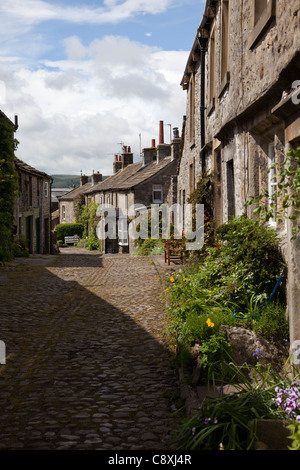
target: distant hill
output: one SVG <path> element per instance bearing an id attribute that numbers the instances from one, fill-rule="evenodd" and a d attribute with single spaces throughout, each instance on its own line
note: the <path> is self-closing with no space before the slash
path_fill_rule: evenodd
<path id="1" fill-rule="evenodd" d="M 75 185 L 77 188 L 80 184 L 80 176 L 74 175 L 51 175 L 53 182 L 52 187 L 55 188 L 68 188 L 72 189 Z M 108 177 L 107 176 L 103 176 L 103 180 Z M 89 182 L 91 181 L 91 177 L 89 177 Z"/>

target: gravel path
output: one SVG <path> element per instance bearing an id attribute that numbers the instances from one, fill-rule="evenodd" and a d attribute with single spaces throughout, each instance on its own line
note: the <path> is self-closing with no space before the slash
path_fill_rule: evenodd
<path id="1" fill-rule="evenodd" d="M 169 398 L 178 392 L 178 381 L 164 333 L 164 305 L 161 299 L 161 285 L 155 269 L 148 259 L 126 255 L 102 255 L 77 248 L 66 248 L 57 256 L 33 257 L 15 262 L 9 267 L 0 267 L 0 339 L 6 344 L 6 364 L 0 366 L 0 449 L 14 449 L 151 450 L 176 449 L 174 434 L 176 419 L 172 412 L 176 409 Z"/>

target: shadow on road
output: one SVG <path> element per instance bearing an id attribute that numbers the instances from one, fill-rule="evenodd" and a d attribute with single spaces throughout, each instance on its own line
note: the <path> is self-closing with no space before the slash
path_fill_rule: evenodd
<path id="1" fill-rule="evenodd" d="M 0 448 L 9 449 L 55 449 L 59 448 L 78 449 L 167 449 L 172 447 L 174 418 L 170 418 L 170 396 L 177 393 L 177 378 L 172 363 L 172 356 L 163 338 L 163 310 L 156 293 L 151 292 L 149 265 L 145 269 L 135 260 L 115 260 L 114 271 L 105 269 L 102 257 L 94 254 L 75 254 L 71 252 L 58 255 L 50 266 L 22 265 L 1 269 L 0 284 L 0 339 L 6 343 L 7 363 L 0 367 L 0 432 L 2 437 Z M 67 272 L 70 267 L 75 267 L 78 280 L 78 268 L 82 268 L 80 281 L 68 280 Z M 105 288 L 99 291 L 99 276 L 106 277 Z M 132 284 L 128 279 L 130 268 L 132 272 Z M 82 283 L 88 284 L 89 288 L 83 288 Z"/>

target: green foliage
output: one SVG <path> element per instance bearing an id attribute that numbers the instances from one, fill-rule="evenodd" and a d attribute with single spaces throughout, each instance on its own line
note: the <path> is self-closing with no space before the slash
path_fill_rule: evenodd
<path id="1" fill-rule="evenodd" d="M 15 199 L 15 194 L 17 187 L 17 176 L 14 164 L 14 157 L 15 143 L 13 135 L 14 130 L 13 126 L 10 122 L 4 115 L 0 115 L 0 261 L 8 261 L 12 256 L 12 252 L 13 240 L 12 242 L 13 224 L 14 220 L 13 218 Z"/>
<path id="2" fill-rule="evenodd" d="M 273 181 L 277 183 L 276 190 L 269 194 L 269 190 L 264 190 L 258 198 L 250 197 L 245 206 L 256 205 L 254 212 L 262 221 L 268 221 L 272 218 L 276 218 L 277 222 L 281 223 L 286 219 L 293 221 L 293 230 L 292 228 L 293 239 L 299 236 L 300 232 L 299 214 L 300 206 L 300 146 L 296 150 L 290 149 L 282 165 L 275 163 L 268 171 L 275 170 L 275 174 Z M 269 201 L 267 205 L 265 201 Z"/>
<path id="3" fill-rule="evenodd" d="M 251 368 L 245 364 L 239 367 L 228 355 L 226 369 L 226 382 L 222 381 L 221 377 L 217 375 L 218 382 L 214 382 L 212 387 L 208 389 L 207 395 L 191 417 L 184 419 L 179 431 L 180 448 L 188 450 L 251 450 L 257 438 L 256 431 L 258 419 L 283 419 L 275 401 L 277 386 L 285 388 L 289 383 L 292 372 L 288 367 L 284 373 L 275 372 L 270 366 L 264 372 L 259 368 Z M 232 389 L 229 394 L 222 385 L 232 384 Z M 298 439 L 299 435 L 293 432 L 291 439 Z M 211 372 L 214 373 L 214 367 Z"/>
<path id="4" fill-rule="evenodd" d="M 89 250 L 96 250 L 101 251 L 101 240 L 99 240 L 96 236 L 91 233 L 90 233 L 88 237 L 85 239 L 83 243 L 86 249 L 87 248 Z"/>
<path id="5" fill-rule="evenodd" d="M 29 255 L 29 250 L 27 247 L 27 240 L 25 237 L 21 236 L 20 236 L 17 241 L 13 244 L 13 256 L 16 257 L 28 257 Z"/>
<path id="6" fill-rule="evenodd" d="M 279 244 L 273 229 L 267 228 L 252 220 L 242 217 L 234 219 L 220 227 L 216 232 L 217 242 L 215 246 L 206 248 L 206 255 L 197 267 L 195 263 L 177 275 L 172 276 L 169 287 L 168 330 L 169 334 L 177 339 L 179 361 L 181 352 L 197 343 L 201 345 L 218 333 L 223 325 L 247 327 L 269 338 L 277 337 L 288 338 L 288 325 L 285 315 L 285 303 L 284 288 L 266 308 L 267 302 L 274 288 L 283 265 Z M 247 313 L 247 320 L 236 318 L 233 314 L 244 309 Z M 253 315 L 261 313 L 258 317 Z"/>
<path id="7" fill-rule="evenodd" d="M 91 232 L 93 237 L 96 237 L 96 229 L 98 221 L 97 216 L 97 211 L 98 205 L 93 201 L 91 201 L 88 206 L 85 205 L 82 200 L 79 204 L 77 210 L 77 218 L 80 223 L 84 226 L 83 237 L 84 238 L 88 237 Z"/>
<path id="8" fill-rule="evenodd" d="M 291 434 L 291 435 L 287 437 L 292 440 L 292 442 L 291 446 L 288 447 L 289 450 L 300 450 L 300 424 L 297 420 L 293 420 L 293 422 L 289 425 L 286 427 L 290 430 Z"/>
<path id="9" fill-rule="evenodd" d="M 164 252 L 164 244 L 162 240 L 160 239 L 149 239 L 151 238 L 143 240 L 143 242 L 136 249 L 133 254 L 137 256 L 146 256 L 150 255 L 163 254 Z"/>
<path id="10" fill-rule="evenodd" d="M 80 223 L 72 223 L 70 224 L 58 224 L 55 228 L 55 230 L 57 234 L 57 239 L 60 240 L 64 240 L 64 237 L 77 235 L 81 238 L 83 234 L 84 228 L 84 226 Z"/>

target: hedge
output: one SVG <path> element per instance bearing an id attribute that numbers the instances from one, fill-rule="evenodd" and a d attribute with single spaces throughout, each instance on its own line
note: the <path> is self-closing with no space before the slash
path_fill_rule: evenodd
<path id="1" fill-rule="evenodd" d="M 55 228 L 55 230 L 57 234 L 57 240 L 61 240 L 64 241 L 64 237 L 77 235 L 81 238 L 83 234 L 84 229 L 84 225 L 80 223 L 70 223 L 68 224 L 58 224 Z"/>

